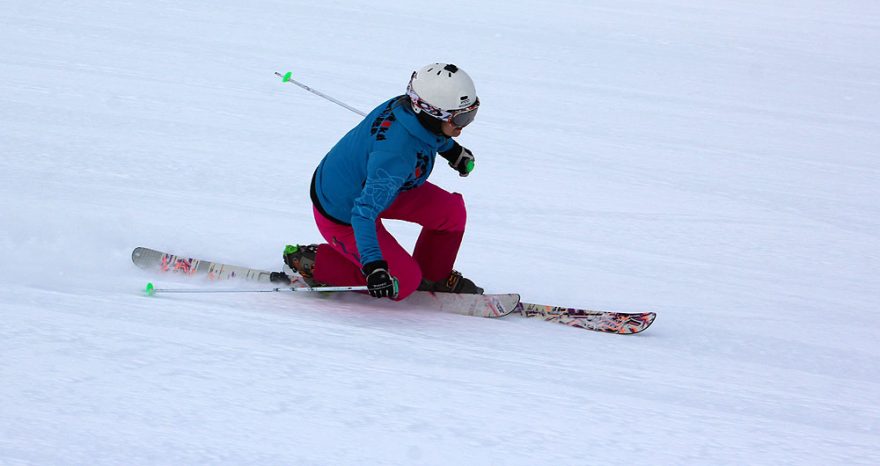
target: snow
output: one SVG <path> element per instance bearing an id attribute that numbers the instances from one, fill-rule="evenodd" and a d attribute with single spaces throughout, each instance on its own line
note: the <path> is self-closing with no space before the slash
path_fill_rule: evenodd
<path id="1" fill-rule="evenodd" d="M 431 2 L 394 0 L 376 3 L 343 1 L 83 2 L 6 0 L 0 8 L 0 450 L 0 464 L 24 464 L 879 464 L 880 456 L 880 349 L 875 305 L 880 297 L 880 4 L 872 1 L 800 2 L 641 0 Z M 363 111 L 403 91 L 411 70 L 436 60 L 453 61 L 474 76 L 483 106 L 478 119 L 459 139 L 477 155 L 477 169 L 466 180 L 440 165 L 431 180 L 466 197 L 470 226 L 456 267 L 491 292 L 519 292 L 530 302 L 602 309 L 658 312 L 656 323 L 641 336 L 604 335 L 525 319 L 488 320 L 376 303 L 355 297 L 325 300 L 291 294 L 141 295 L 145 282 L 174 287 L 217 286 L 149 275 L 130 264 L 130 249 L 140 245 L 261 268 L 278 269 L 283 244 L 318 242 L 309 207 L 308 185 L 314 165 L 359 117 L 273 76 L 278 70 Z M 404 244 L 413 244 L 417 229 L 393 223 Z"/>

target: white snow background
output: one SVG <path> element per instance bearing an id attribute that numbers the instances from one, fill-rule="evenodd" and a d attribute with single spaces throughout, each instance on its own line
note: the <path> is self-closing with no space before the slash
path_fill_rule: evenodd
<path id="1" fill-rule="evenodd" d="M 454 1 L 117 1 L 3 0 L 0 14 L 0 464 L 296 464 L 557 465 L 584 464 L 880 464 L 880 264 L 880 5 L 877 1 L 639 0 Z M 321 299 L 284 293 L 142 296 L 147 280 L 166 287 L 227 286 L 153 276 L 131 265 L 129 254 L 136 245 L 249 266 L 278 270 L 283 244 L 318 242 L 307 191 L 317 161 L 360 117 L 274 77 L 278 70 L 364 111 L 403 91 L 413 69 L 435 61 L 453 61 L 473 75 L 482 104 L 478 120 L 459 138 L 478 158 L 473 175 L 463 179 L 439 162 L 431 181 L 466 196 L 470 224 L 456 267 L 491 292 L 520 292 L 525 301 L 597 309 L 658 312 L 654 326 L 639 336 L 606 335 L 520 318 L 489 320 L 381 304 L 369 299 Z M 404 244 L 413 244 L 417 229 L 392 223 Z"/>

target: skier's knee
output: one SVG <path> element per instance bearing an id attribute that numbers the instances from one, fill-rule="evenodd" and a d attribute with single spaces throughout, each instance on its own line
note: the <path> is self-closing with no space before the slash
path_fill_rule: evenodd
<path id="1" fill-rule="evenodd" d="M 445 229 L 449 231 L 464 231 L 467 219 L 467 211 L 464 199 L 462 195 L 458 193 L 452 193 L 452 195 L 447 213 L 447 224 Z"/>

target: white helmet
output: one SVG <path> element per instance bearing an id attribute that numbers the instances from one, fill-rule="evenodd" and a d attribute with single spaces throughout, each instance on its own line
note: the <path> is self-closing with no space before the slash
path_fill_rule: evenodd
<path id="1" fill-rule="evenodd" d="M 443 121 L 449 121 L 462 128 L 474 120 L 479 102 L 473 82 L 469 75 L 463 70 L 452 64 L 440 63 L 433 63 L 413 72 L 407 88 L 407 94 L 411 99 L 413 109 L 417 114 L 421 112 Z"/>

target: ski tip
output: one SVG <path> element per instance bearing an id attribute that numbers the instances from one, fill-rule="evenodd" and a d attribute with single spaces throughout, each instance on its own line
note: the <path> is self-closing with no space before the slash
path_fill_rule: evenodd
<path id="1" fill-rule="evenodd" d="M 144 291 L 145 291 L 146 296 L 153 296 L 155 293 L 155 289 L 154 285 L 150 282 L 148 282 L 146 286 Z"/>
<path id="2" fill-rule="evenodd" d="M 638 334 L 644 331 L 652 325 L 657 315 L 655 312 L 648 312 L 635 316 L 634 319 L 641 321 L 636 325 L 624 325 L 615 333 L 622 334 Z"/>

